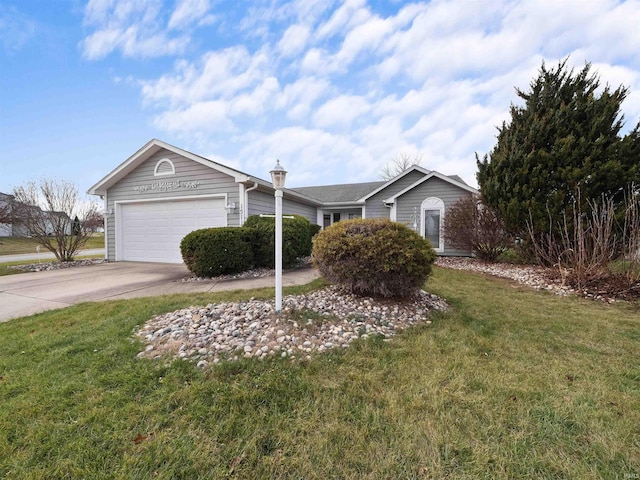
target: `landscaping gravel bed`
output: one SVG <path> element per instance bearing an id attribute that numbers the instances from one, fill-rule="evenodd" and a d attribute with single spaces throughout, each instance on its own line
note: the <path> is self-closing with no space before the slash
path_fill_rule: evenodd
<path id="1" fill-rule="evenodd" d="M 569 294 L 576 294 L 586 298 L 602 301 L 606 303 L 614 303 L 617 299 L 609 293 L 590 288 L 586 288 L 579 291 L 564 283 L 559 270 L 535 266 L 506 264 L 502 263 L 488 263 L 473 258 L 459 257 L 439 257 L 434 264 L 441 267 L 489 274 L 495 276 L 509 279 L 538 290 L 546 290 L 560 296 L 565 296 Z"/>
<path id="2" fill-rule="evenodd" d="M 446 268 L 484 273 L 499 277 L 510 279 L 538 290 L 547 290 L 562 296 L 575 292 L 569 286 L 563 285 L 556 275 L 547 268 L 535 266 L 506 264 L 507 263 L 490 263 L 467 257 L 440 257 L 436 260 L 435 265 Z"/>
<path id="3" fill-rule="evenodd" d="M 429 315 L 433 310 L 446 310 L 447 303 L 437 296 L 421 291 L 416 297 L 403 301 L 367 298 L 344 293 L 338 287 L 332 286 L 308 294 L 283 297 L 283 311 L 276 316 L 273 301 L 252 300 L 247 302 L 211 304 L 204 307 L 191 307 L 155 317 L 146 323 L 136 334 L 147 343 L 146 349 L 137 356 L 149 358 L 160 358 L 167 354 L 195 361 L 200 368 L 225 359 L 234 360 L 244 356 L 260 358 L 275 356 L 292 358 L 309 357 L 312 352 L 321 352 L 335 348 L 346 348 L 353 340 L 375 334 L 390 337 L 399 331 L 417 324 L 430 324 Z"/>
<path id="4" fill-rule="evenodd" d="M 11 266 L 8 268 L 29 272 L 35 272 L 71 268 L 104 263 L 106 261 L 101 258 L 96 258 L 94 259 L 86 259 L 67 262 L 62 262 L 54 261 L 39 263 L 34 263 Z"/>

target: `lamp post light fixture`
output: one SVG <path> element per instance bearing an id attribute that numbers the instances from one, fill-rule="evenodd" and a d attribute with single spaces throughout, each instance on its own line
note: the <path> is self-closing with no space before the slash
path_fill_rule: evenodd
<path id="1" fill-rule="evenodd" d="M 273 187 L 275 190 L 275 276 L 275 286 L 276 292 L 275 305 L 275 309 L 278 314 L 281 311 L 282 307 L 282 202 L 283 194 L 282 190 L 284 187 L 287 172 L 280 164 L 278 159 L 276 166 L 270 171 Z"/>

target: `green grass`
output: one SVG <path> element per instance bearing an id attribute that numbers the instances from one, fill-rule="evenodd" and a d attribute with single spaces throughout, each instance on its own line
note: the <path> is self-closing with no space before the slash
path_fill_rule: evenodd
<path id="1" fill-rule="evenodd" d="M 36 253 L 36 247 L 39 243 L 36 239 L 32 238 L 14 237 L 0 237 L 0 259 L 2 255 L 25 254 Z M 104 234 L 96 233 L 89 238 L 83 249 L 93 249 L 104 248 Z M 46 251 L 43 247 L 40 252 L 44 252 Z"/>
<path id="2" fill-rule="evenodd" d="M 24 273 L 28 273 L 22 270 L 10 268 L 12 266 L 21 265 L 31 263 L 37 263 L 37 259 L 36 261 L 22 261 L 8 262 L 0 263 L 0 276 L 19 274 Z M 87 255 L 81 256 L 74 257 L 75 260 L 79 260 L 93 258 L 103 258 L 104 255 Z M 41 260 L 41 263 L 52 263 L 58 261 L 51 259 Z"/>
<path id="3" fill-rule="evenodd" d="M 621 304 L 607 306 L 577 298 L 561 298 L 525 289 L 506 281 L 463 272 L 436 269 L 428 289 L 450 300 L 452 311 L 435 316 L 432 326 L 413 328 L 388 343 L 379 338 L 358 342 L 347 350 L 314 356 L 309 362 L 243 360 L 202 371 L 186 361 L 167 362 L 135 359 L 142 345 L 132 339 L 132 331 L 151 316 L 187 305 L 273 295 L 273 290 L 172 296 L 102 303 L 89 303 L 0 324 L 0 478 L 22 479 L 77 478 L 147 479 L 204 478 L 505 478 L 635 478 L 640 472 L 640 312 L 637 305 Z M 321 286 L 320 280 L 296 293 Z"/>
<path id="4" fill-rule="evenodd" d="M 25 272 L 17 269 L 13 269 L 9 267 L 26 263 L 23 261 L 18 261 L 16 262 L 10 262 L 0 263 L 0 276 L 12 275 L 16 274 L 25 273 Z"/>

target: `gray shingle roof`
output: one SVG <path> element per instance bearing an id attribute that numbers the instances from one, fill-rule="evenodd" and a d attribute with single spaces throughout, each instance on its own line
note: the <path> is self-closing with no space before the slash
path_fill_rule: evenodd
<path id="1" fill-rule="evenodd" d="M 467 185 L 465 181 L 460 177 L 457 175 L 448 175 L 446 176 L 465 185 Z"/>
<path id="2" fill-rule="evenodd" d="M 385 181 L 349 184 L 344 184 L 320 186 L 303 187 L 289 189 L 325 203 L 340 202 L 354 202 L 361 198 L 372 191 L 386 183 Z"/>

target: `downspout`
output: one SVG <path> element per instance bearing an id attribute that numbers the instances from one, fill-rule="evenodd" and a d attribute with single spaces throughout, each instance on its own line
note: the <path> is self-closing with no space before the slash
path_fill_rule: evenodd
<path id="1" fill-rule="evenodd" d="M 258 183 L 256 182 L 255 181 L 253 186 L 247 189 L 245 189 L 245 207 L 243 210 L 243 219 L 242 224 L 244 224 L 248 217 L 249 201 L 249 192 L 258 188 Z"/>
<path id="2" fill-rule="evenodd" d="M 396 221 L 396 210 L 395 206 L 396 206 L 395 202 L 393 203 L 388 203 L 383 201 L 383 205 L 388 208 L 390 209 L 390 214 L 389 219 L 392 221 Z"/>

